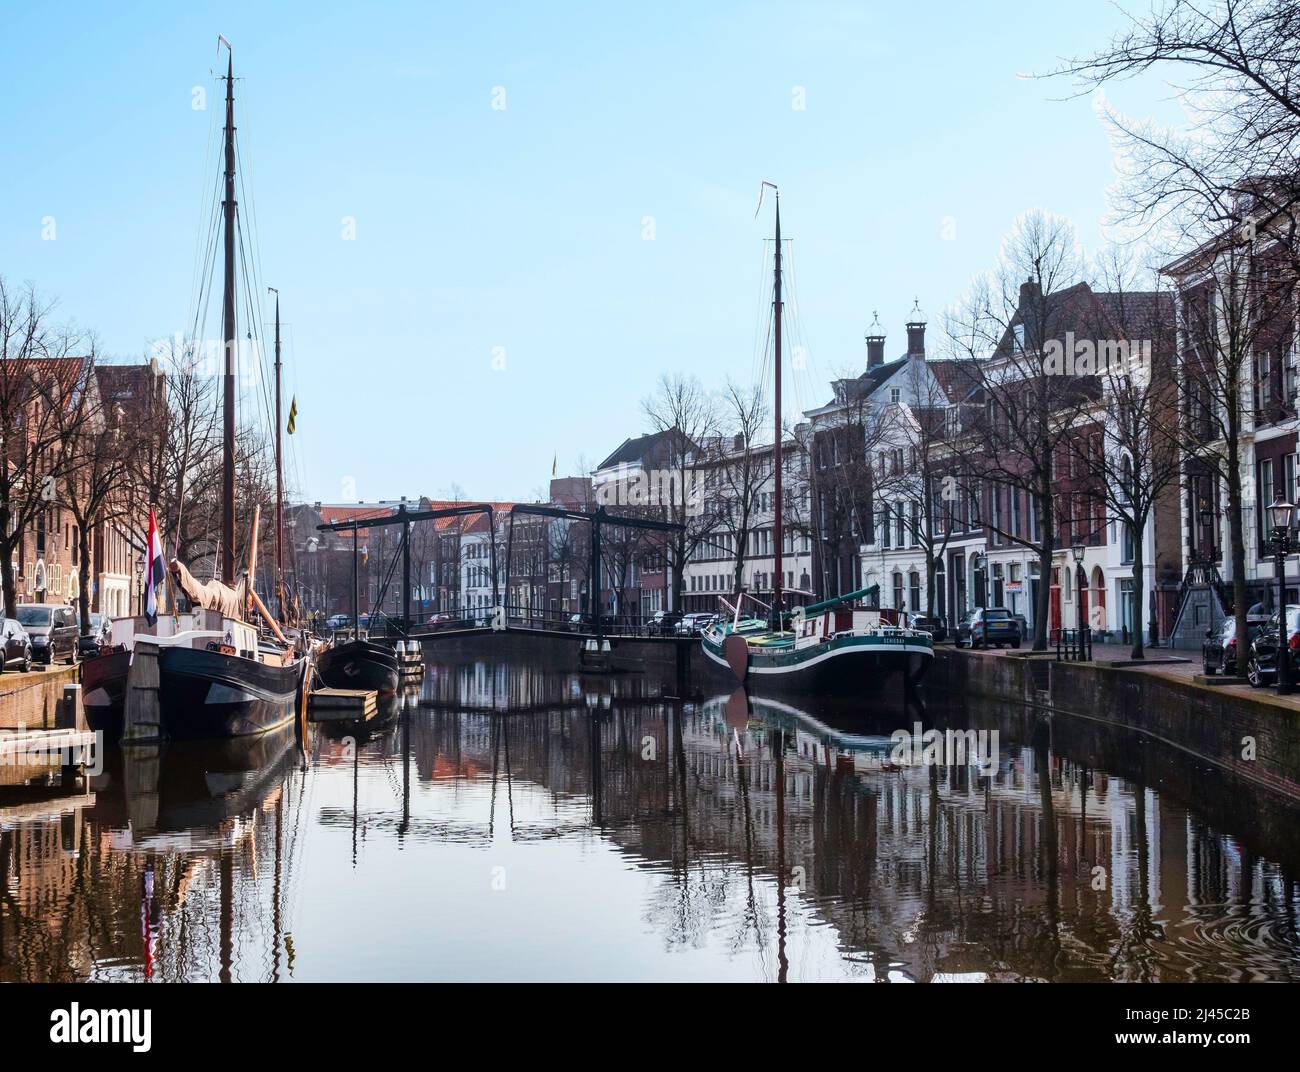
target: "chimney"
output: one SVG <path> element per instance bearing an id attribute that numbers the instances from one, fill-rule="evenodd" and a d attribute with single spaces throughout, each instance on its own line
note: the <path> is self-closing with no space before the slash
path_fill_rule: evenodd
<path id="1" fill-rule="evenodd" d="M 1034 279 L 1030 278 L 1020 285 L 1019 294 L 1019 308 L 1023 309 L 1041 297 L 1041 291 L 1039 285 Z"/>
<path id="2" fill-rule="evenodd" d="M 926 320 L 925 315 L 920 308 L 919 299 L 914 301 L 914 306 L 906 323 L 907 339 L 907 356 L 925 357 L 925 334 Z"/>
<path id="3" fill-rule="evenodd" d="M 866 332 L 865 337 L 867 349 L 867 370 L 877 367 L 884 363 L 884 353 L 885 337 L 884 330 L 878 319 L 878 314 L 873 310 L 873 320 Z"/>

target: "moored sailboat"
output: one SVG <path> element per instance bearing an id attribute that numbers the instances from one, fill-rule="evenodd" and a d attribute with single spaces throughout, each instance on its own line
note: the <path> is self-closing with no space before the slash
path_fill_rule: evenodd
<path id="1" fill-rule="evenodd" d="M 852 604 L 870 595 L 871 589 L 852 592 L 788 612 L 782 609 L 783 491 L 782 365 L 782 244 L 778 192 L 776 186 L 765 181 L 763 188 L 774 192 L 775 212 L 773 311 L 775 435 L 773 469 L 775 511 L 773 528 L 774 588 L 769 618 L 741 617 L 742 595 L 734 605 L 720 599 L 731 620 L 720 620 L 701 634 L 702 651 L 709 663 L 755 692 L 773 691 L 830 695 L 854 695 L 872 690 L 893 674 L 901 672 L 909 684 L 921 678 L 933 657 L 933 641 L 930 633 L 908 628 L 903 612 L 856 607 Z"/>
<path id="2" fill-rule="evenodd" d="M 224 348 L 220 579 L 201 583 L 175 558 L 167 567 L 177 589 L 187 597 L 192 608 L 187 615 L 158 616 L 151 589 L 153 608 L 140 631 L 134 618 L 114 622 L 114 642 L 131 651 L 124 695 L 122 741 L 128 743 L 162 740 L 203 740 L 243 737 L 267 732 L 295 720 L 306 688 L 307 662 L 283 633 L 254 588 L 259 511 L 255 512 L 247 573 L 235 581 L 235 473 L 236 237 L 233 59 L 227 52 L 223 242 L 224 247 L 223 334 Z M 152 585 L 161 584 L 161 545 L 151 516 L 148 568 Z M 245 617 L 256 608 L 274 638 L 266 638 Z M 277 444 L 277 487 L 281 454 Z M 111 697 L 107 679 L 102 686 Z"/>

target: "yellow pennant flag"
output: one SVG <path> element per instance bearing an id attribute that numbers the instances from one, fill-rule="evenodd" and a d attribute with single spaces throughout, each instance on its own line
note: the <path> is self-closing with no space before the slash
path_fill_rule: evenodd
<path id="1" fill-rule="evenodd" d="M 292 399 L 288 417 L 286 431 L 291 435 L 295 433 L 297 409 L 296 402 L 296 394 Z"/>

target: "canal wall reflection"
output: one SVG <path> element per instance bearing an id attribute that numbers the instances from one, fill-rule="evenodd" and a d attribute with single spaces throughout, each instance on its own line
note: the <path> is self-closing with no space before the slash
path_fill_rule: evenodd
<path id="1" fill-rule="evenodd" d="M 640 918 L 670 958 L 717 947 L 754 954 L 761 979 L 809 978 L 808 948 L 816 935 L 831 938 L 836 964 L 817 963 L 818 975 L 884 979 L 1201 980 L 1295 979 L 1300 961 L 1297 814 L 1290 804 L 1206 770 L 1185 754 L 1102 724 L 976 701 L 960 705 L 930 696 L 927 707 L 807 709 L 734 695 L 685 704 L 667 699 L 669 686 L 640 674 L 596 678 L 479 662 L 431 667 L 423 687 L 370 738 L 320 737 L 304 770 L 291 742 L 242 766 L 228 757 L 168 755 L 111 766 L 92 794 L 33 813 L 0 808 L 0 979 L 291 979 L 299 911 L 340 863 L 302 849 L 310 829 L 349 835 L 349 868 L 381 904 L 394 875 L 368 872 L 367 841 L 403 845 L 403 882 L 426 882 L 436 899 L 440 852 L 453 845 L 486 848 L 504 841 L 544 854 L 562 842 L 610 848 L 639 879 Z M 898 764 L 890 735 L 919 721 L 926 727 L 997 729 L 1000 742 L 996 767 Z M 566 896 L 583 898 L 588 877 L 567 862 L 551 879 Z M 441 940 L 432 923 L 411 919 L 408 942 L 430 942 L 430 964 Z M 344 779 L 323 803 L 314 800 L 322 778 Z M 439 915 L 455 920 L 468 906 L 436 901 Z M 380 772 L 370 790 L 358 790 L 369 770 Z M 551 800 L 542 813 L 524 801 Z"/>

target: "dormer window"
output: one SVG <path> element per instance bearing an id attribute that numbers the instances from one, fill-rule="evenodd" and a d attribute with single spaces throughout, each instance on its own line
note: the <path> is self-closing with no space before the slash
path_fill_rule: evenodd
<path id="1" fill-rule="evenodd" d="M 1013 326 L 1013 344 L 1014 352 L 1024 352 L 1024 327 L 1023 323 L 1018 323 Z"/>
<path id="2" fill-rule="evenodd" d="M 901 401 L 901 389 L 896 387 L 890 389 L 890 402 L 896 404 Z"/>

